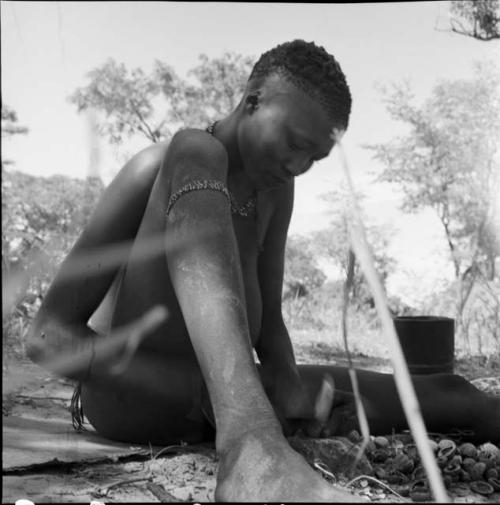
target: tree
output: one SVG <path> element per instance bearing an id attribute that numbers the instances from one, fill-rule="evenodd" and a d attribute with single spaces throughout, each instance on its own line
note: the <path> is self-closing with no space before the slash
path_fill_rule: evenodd
<path id="1" fill-rule="evenodd" d="M 152 142 L 170 138 L 174 131 L 182 127 L 190 127 L 204 125 L 230 112 L 236 105 L 244 90 L 246 82 L 252 66 L 252 58 L 246 57 L 233 53 L 225 53 L 222 57 L 210 59 L 204 54 L 199 56 L 200 63 L 187 73 L 191 80 L 180 78 L 169 64 L 156 60 L 151 73 L 147 74 L 140 68 L 129 70 L 123 63 L 119 64 L 114 59 L 109 59 L 101 66 L 88 73 L 89 84 L 76 90 L 69 98 L 70 102 L 76 104 L 79 112 L 91 109 L 98 113 L 98 132 L 107 138 L 112 144 L 121 145 L 126 138 L 136 134 L 142 135 Z"/>
<path id="2" fill-rule="evenodd" d="M 335 263 L 341 271 L 344 280 L 348 270 L 349 236 L 345 212 L 348 206 L 347 194 L 338 190 L 322 195 L 330 204 L 333 217 L 328 227 L 311 234 L 311 241 L 316 247 L 317 254 Z M 388 227 L 383 228 L 377 225 L 367 223 L 365 227 L 374 258 L 375 266 L 381 280 L 384 285 L 394 266 L 394 261 L 387 253 L 389 231 Z M 359 309 L 365 305 L 374 306 L 374 302 L 358 262 L 355 265 L 353 286 L 351 292 L 352 300 Z M 357 194 L 358 201 L 362 201 L 363 195 Z"/>
<path id="3" fill-rule="evenodd" d="M 326 281 L 326 276 L 320 268 L 318 267 L 314 252 L 311 248 L 311 240 L 307 237 L 297 235 L 288 237 L 285 252 L 285 265 L 284 288 L 283 298 L 298 298 L 306 296 L 313 290 L 321 286 Z"/>
<path id="4" fill-rule="evenodd" d="M 288 236 L 285 252 L 285 268 L 283 288 L 283 312 L 286 323 L 290 328 L 305 325 L 306 327 L 317 326 L 320 321 L 320 315 L 316 309 L 316 296 L 326 280 L 326 276 L 319 266 L 317 260 L 317 255 L 309 237 L 297 235 Z"/>
<path id="5" fill-rule="evenodd" d="M 100 113 L 102 118 L 98 125 L 98 131 L 109 139 L 111 143 L 119 144 L 123 141 L 124 135 L 130 135 L 134 133 L 140 133 L 153 142 L 157 142 L 161 136 L 160 130 L 163 125 L 154 121 L 152 117 L 154 112 L 152 102 L 161 90 L 161 82 L 146 75 L 142 69 L 138 68 L 128 71 L 124 64 L 119 64 L 112 59 L 108 59 L 102 66 L 89 72 L 90 83 L 86 87 L 77 89 L 74 94 L 69 97 L 70 102 L 75 103 L 79 112 L 92 109 Z M 174 72 L 164 67 L 165 78 L 175 82 L 177 78 Z"/>
<path id="6" fill-rule="evenodd" d="M 12 108 L 5 104 L 2 104 L 1 111 L 1 138 L 9 138 L 15 135 L 23 134 L 27 134 L 29 130 L 27 127 L 18 125 L 18 119 L 17 114 Z M 12 160 L 2 159 L 2 167 L 14 163 Z"/>
<path id="7" fill-rule="evenodd" d="M 469 80 L 443 80 L 435 86 L 430 97 L 420 106 L 414 105 L 414 97 L 408 85 L 394 85 L 392 92 L 384 89 L 384 98 L 390 117 L 406 124 L 409 133 L 386 143 L 367 146 L 384 166 L 380 179 L 398 185 L 404 192 L 403 210 L 413 213 L 425 208 L 433 209 L 442 226 L 444 237 L 448 246 L 459 290 L 457 317 L 461 316 L 475 283 L 481 278 L 491 282 L 496 276 L 495 261 L 500 254 L 499 238 L 497 233 L 498 219 L 493 207 L 500 185 L 500 172 L 498 164 L 498 152 L 500 133 L 500 76 L 497 68 L 490 64 L 476 64 L 476 77 Z"/>
<path id="8" fill-rule="evenodd" d="M 210 59 L 204 54 L 199 55 L 200 64 L 187 73 L 199 81 L 197 100 L 193 105 L 206 113 L 205 122 L 209 122 L 226 115 L 236 108 L 245 90 L 246 84 L 254 63 L 253 58 L 227 52 L 222 57 Z"/>
<path id="9" fill-rule="evenodd" d="M 451 30 L 456 33 L 474 38 L 483 41 L 487 41 L 500 38 L 499 26 L 500 16 L 498 0 L 452 0 L 450 7 L 450 13 L 452 17 L 450 19 Z"/>
<path id="10" fill-rule="evenodd" d="M 17 124 L 18 120 L 17 114 L 12 108 L 5 104 L 2 104 L 1 111 L 1 137 L 10 137 L 14 135 L 23 134 L 27 134 L 29 130 L 26 126 L 20 126 Z"/>
<path id="11" fill-rule="evenodd" d="M 84 180 L 73 179 L 59 175 L 48 177 L 37 177 L 19 172 L 2 170 L 2 274 L 7 275 L 17 270 L 24 270 L 28 268 L 32 259 L 39 253 L 50 256 L 49 261 L 55 268 L 64 257 L 88 221 L 98 199 L 104 190 L 104 186 L 100 178 L 88 178 Z M 47 269 L 39 278 L 45 279 L 49 273 Z M 43 293 L 46 283 L 42 282 L 43 287 L 37 290 Z"/>

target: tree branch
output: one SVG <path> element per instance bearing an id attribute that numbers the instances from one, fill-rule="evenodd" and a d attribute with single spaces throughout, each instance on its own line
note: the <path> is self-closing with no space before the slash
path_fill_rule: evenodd
<path id="1" fill-rule="evenodd" d="M 159 140 L 157 136 L 151 129 L 145 120 L 135 104 L 131 98 L 130 102 L 132 109 L 146 129 L 146 131 L 144 131 L 144 129 L 139 128 L 145 135 L 145 136 L 151 140 L 155 143 Z"/>
<path id="2" fill-rule="evenodd" d="M 500 39 L 500 33 L 496 32 L 492 32 L 491 34 L 483 35 L 477 33 L 476 26 L 476 19 L 475 21 L 474 28 L 473 32 L 468 31 L 457 19 L 451 18 L 450 21 L 451 26 L 451 30 L 437 30 L 440 31 L 450 31 L 454 33 L 466 36 L 482 41 L 489 41 L 495 39 Z M 459 29 L 453 24 L 459 25 Z"/>
<path id="3" fill-rule="evenodd" d="M 445 216 L 446 211 L 447 210 L 443 209 L 443 214 L 438 212 L 439 218 L 444 228 L 447 241 L 451 254 L 455 270 L 455 276 L 458 280 L 460 276 L 460 264 L 456 257 L 456 250 L 454 245 L 451 239 L 451 234 L 449 230 L 449 225 L 448 221 Z"/>

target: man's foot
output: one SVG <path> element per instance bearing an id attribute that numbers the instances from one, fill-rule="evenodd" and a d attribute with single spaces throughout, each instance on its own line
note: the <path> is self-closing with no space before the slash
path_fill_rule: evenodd
<path id="1" fill-rule="evenodd" d="M 500 433 L 498 428 L 500 420 L 500 397 L 484 393 L 483 396 L 480 408 L 477 409 L 478 419 L 476 423 L 477 427 L 476 432 L 476 438 L 481 441 L 489 441 L 500 445 Z"/>
<path id="2" fill-rule="evenodd" d="M 362 500 L 348 492 L 334 488 L 315 472 L 299 454 L 293 451 L 280 431 L 267 429 L 250 432 L 236 442 L 226 451 L 221 453 L 215 493 L 216 501 L 263 501 L 276 502 L 280 501 L 353 502 Z"/>
<path id="3" fill-rule="evenodd" d="M 444 414 L 454 413 L 455 418 L 447 419 L 450 427 L 474 432 L 470 440 L 476 443 L 488 441 L 495 443 L 500 443 L 500 434 L 498 428 L 500 417 L 500 397 L 485 393 L 463 377 L 458 375 L 446 374 L 435 375 L 436 389 L 449 399 L 450 405 Z"/>

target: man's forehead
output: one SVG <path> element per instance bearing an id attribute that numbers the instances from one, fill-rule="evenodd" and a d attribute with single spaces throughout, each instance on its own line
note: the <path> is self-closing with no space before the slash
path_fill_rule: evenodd
<path id="1" fill-rule="evenodd" d="M 333 131 L 334 123 L 321 103 L 317 100 L 305 92 L 284 76 L 277 73 L 273 73 L 267 77 L 261 88 L 263 100 L 271 103 L 277 99 L 286 104 L 292 113 L 292 121 L 294 116 L 300 116 L 299 124 L 308 131 L 313 124 L 317 127 L 319 122 L 322 126 L 321 130 L 323 134 L 329 137 Z"/>
<path id="2" fill-rule="evenodd" d="M 296 92 L 304 93 L 296 85 L 292 83 L 290 79 L 282 73 L 274 72 L 265 78 L 264 82 L 262 83 L 261 88 L 265 95 L 269 98 L 271 98 L 275 96 L 292 94 Z"/>
<path id="3" fill-rule="evenodd" d="M 285 75 L 281 75 L 277 73 L 273 73 L 267 77 L 261 88 L 262 95 L 263 100 L 271 102 L 277 98 L 289 100 L 290 104 L 294 104 L 294 109 L 298 110 L 302 109 L 304 112 L 313 110 L 320 114 L 324 115 L 325 121 L 330 122 L 327 111 L 321 101 L 304 90 L 298 85 L 293 82 Z"/>

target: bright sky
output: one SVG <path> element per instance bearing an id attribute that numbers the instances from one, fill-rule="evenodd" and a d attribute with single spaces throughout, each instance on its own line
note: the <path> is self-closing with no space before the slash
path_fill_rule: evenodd
<path id="1" fill-rule="evenodd" d="M 353 97 L 353 111 L 344 144 L 355 173 L 355 183 L 367 196 L 366 209 L 373 221 L 397 226 L 390 250 L 399 260 L 399 274 L 391 279 L 390 290 L 412 301 L 418 301 L 449 274 L 445 244 L 432 215 L 402 217 L 397 210 L 398 193 L 372 183 L 373 173 L 379 168 L 360 145 L 390 139 L 399 134 L 402 127 L 388 118 L 374 84 L 409 80 L 418 98 L 424 100 L 438 79 L 471 76 L 473 60 L 498 59 L 500 55 L 498 42 L 482 42 L 436 29 L 447 28 L 448 2 L 377 3 L 365 4 L 322 4 L 178 2 L 7 2 L 1 1 L 2 101 L 15 109 L 21 124 L 29 127 L 30 133 L 2 143 L 3 157 L 16 160 L 16 169 L 39 175 L 59 173 L 83 178 L 89 170 L 89 135 L 86 121 L 67 100 L 67 96 L 86 83 L 85 74 L 111 57 L 131 67 L 140 66 L 149 72 L 156 58 L 170 63 L 181 76 L 196 64 L 200 52 L 214 58 L 227 51 L 256 56 L 281 42 L 301 38 L 322 45 L 338 59 L 347 77 Z M 340 182 L 340 168 L 334 155 L 297 180 L 296 203 L 290 233 L 302 233 L 325 226 L 329 218 L 327 204 L 317 196 L 335 188 Z M 111 150 L 102 144 L 102 175 L 107 182 L 120 167 Z M 417 279 L 420 287 L 418 295 L 411 288 Z M 133 142 L 131 152 L 146 145 Z"/>

